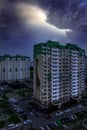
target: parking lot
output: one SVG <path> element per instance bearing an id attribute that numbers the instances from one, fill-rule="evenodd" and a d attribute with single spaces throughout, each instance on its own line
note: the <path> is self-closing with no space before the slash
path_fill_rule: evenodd
<path id="1" fill-rule="evenodd" d="M 87 118 L 87 115 L 85 115 L 85 111 L 87 110 L 87 105 L 84 104 L 84 106 L 80 104 L 74 106 L 70 108 L 66 108 L 60 111 L 58 110 L 55 111 L 50 114 L 48 114 L 43 111 L 37 107 L 36 107 L 32 104 L 33 100 L 31 92 L 32 92 L 31 89 L 28 95 L 29 88 L 28 90 L 25 88 L 21 88 L 23 89 L 16 89 L 10 92 L 7 92 L 3 94 L 1 94 L 0 99 L 0 113 L 1 111 L 0 120 L 0 128 L 4 130 L 8 130 L 12 129 L 19 130 L 27 130 L 32 127 L 33 128 L 36 130 L 64 130 L 69 128 L 69 129 L 73 127 L 73 129 L 71 130 L 74 130 L 74 125 L 77 129 L 77 125 L 76 127 L 75 124 L 81 124 L 82 121 Z M 83 127 L 82 124 L 81 127 Z"/>
<path id="2" fill-rule="evenodd" d="M 21 98 L 21 102 L 19 101 L 15 104 L 14 102 L 12 107 L 13 107 L 14 111 L 15 110 L 19 117 L 23 119 L 26 122 L 28 119 L 28 122 L 24 124 L 27 124 L 27 129 L 31 127 L 31 124 L 33 128 L 37 129 L 52 130 L 57 128 L 59 129 L 63 129 L 78 122 L 78 121 L 82 121 L 81 120 L 86 118 L 86 116 L 82 113 L 81 115 L 81 111 L 85 109 L 84 108 L 82 105 L 76 105 L 75 107 L 68 109 L 66 109 L 62 111 L 56 111 L 56 112 L 51 114 L 51 118 L 50 116 L 49 118 L 47 114 L 40 111 L 36 109 L 30 104 L 31 100 L 29 98 L 25 99 L 27 98 L 23 98 L 22 100 Z"/>

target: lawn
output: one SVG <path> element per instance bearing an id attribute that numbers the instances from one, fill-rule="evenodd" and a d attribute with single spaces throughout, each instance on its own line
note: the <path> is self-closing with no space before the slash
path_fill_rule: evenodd
<path id="1" fill-rule="evenodd" d="M 4 121 L 0 121 L 0 128 L 3 128 L 5 126 L 5 122 Z"/>
<path id="2" fill-rule="evenodd" d="M 65 124 L 68 126 L 72 125 L 78 122 L 80 120 L 78 119 L 75 120 Z"/>
<path id="3" fill-rule="evenodd" d="M 19 94 L 21 96 L 25 96 L 29 95 L 28 91 L 23 90 L 25 91 L 21 90 L 20 90 L 16 93 Z"/>
<path id="4" fill-rule="evenodd" d="M 20 116 L 25 120 L 28 118 L 27 115 L 22 115 L 24 116 Z"/>
<path id="5" fill-rule="evenodd" d="M 87 99 L 87 95 L 86 93 L 83 97 L 83 99 Z"/>
<path id="6" fill-rule="evenodd" d="M 76 116 L 80 119 L 81 119 L 81 120 L 86 118 L 87 116 L 82 113 L 78 112 L 77 114 L 76 112 Z"/>
<path id="7" fill-rule="evenodd" d="M 79 126 L 78 126 L 72 129 L 75 130 L 87 130 L 87 129 L 86 129 L 81 125 Z"/>
<path id="8" fill-rule="evenodd" d="M 81 111 L 85 114 L 87 114 L 87 111 Z"/>
<path id="9" fill-rule="evenodd" d="M 61 120 L 58 120 L 56 121 L 59 126 L 57 126 L 59 127 L 53 130 L 63 130 L 65 128 L 61 125 L 63 124 L 59 121 Z"/>
<path id="10" fill-rule="evenodd" d="M 85 120 L 84 123 L 87 124 L 87 120 Z"/>
<path id="11" fill-rule="evenodd" d="M 0 102 L 3 102 L 4 100 L 2 96 L 0 96 Z"/>
<path id="12" fill-rule="evenodd" d="M 53 130 L 63 130 L 65 129 L 61 126 L 57 126 L 59 127 Z"/>
<path id="13" fill-rule="evenodd" d="M 15 113 L 10 109 L 7 109 L 2 112 L 5 114 L 11 115 Z"/>
<path id="14" fill-rule="evenodd" d="M 74 114 L 79 118 L 75 120 L 68 123 L 65 124 L 69 126 L 74 124 L 81 120 L 85 119 L 87 116 L 82 113 L 78 112 L 79 113 Z"/>
<path id="15" fill-rule="evenodd" d="M 20 96 L 25 96 L 25 92 L 24 91 L 21 91 L 17 92 Z"/>
<path id="16" fill-rule="evenodd" d="M 5 109 L 9 109 L 9 106 L 7 102 L 3 102 L 5 103 L 0 103 L 0 108 Z"/>
<path id="17" fill-rule="evenodd" d="M 31 94 L 32 90 L 30 89 L 26 90 L 28 89 L 24 89 L 22 90 L 18 90 L 17 93 L 18 94 L 21 96 L 29 96 L 27 95 Z"/>
<path id="18" fill-rule="evenodd" d="M 16 123 L 21 122 L 19 118 L 16 116 L 11 116 L 8 120 L 9 123 Z"/>
<path id="19" fill-rule="evenodd" d="M 7 95 L 6 97 L 4 93 L 2 97 L 3 99 L 3 100 L 7 101 L 8 100 Z"/>
<path id="20" fill-rule="evenodd" d="M 78 120 L 71 121 L 67 123 L 63 123 L 68 126 L 69 126 L 74 124 L 80 119 L 76 119 Z M 62 124 L 60 120 L 58 124 L 61 126 Z"/>
<path id="21" fill-rule="evenodd" d="M 6 96 L 4 95 L 0 95 L 0 104 L 6 103 L 7 105 L 7 100 L 8 100 Z"/>

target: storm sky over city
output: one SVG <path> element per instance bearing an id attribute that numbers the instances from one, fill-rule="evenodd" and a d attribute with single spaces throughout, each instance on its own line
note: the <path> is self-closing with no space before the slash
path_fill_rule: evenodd
<path id="1" fill-rule="evenodd" d="M 19 54 L 29 56 L 32 58 L 33 52 L 33 45 L 41 42 L 45 42 L 48 40 L 54 40 L 59 42 L 62 44 L 70 43 L 77 44 L 83 49 L 87 50 L 87 0 L 0 0 L 0 55 L 8 54 L 13 55 Z"/>

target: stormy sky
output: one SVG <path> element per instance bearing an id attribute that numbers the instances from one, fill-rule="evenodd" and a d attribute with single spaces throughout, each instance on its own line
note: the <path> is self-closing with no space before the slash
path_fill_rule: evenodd
<path id="1" fill-rule="evenodd" d="M 0 55 L 9 54 L 14 55 L 18 54 L 30 56 L 32 60 L 33 50 L 33 45 L 37 43 L 44 42 L 48 40 L 53 40 L 58 41 L 62 44 L 68 43 L 68 42 L 72 43 L 77 44 L 83 49 L 87 50 L 87 0 L 0 0 Z"/>

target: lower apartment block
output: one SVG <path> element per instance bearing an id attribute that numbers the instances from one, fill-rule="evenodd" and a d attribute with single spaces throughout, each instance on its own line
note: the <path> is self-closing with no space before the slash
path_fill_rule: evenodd
<path id="1" fill-rule="evenodd" d="M 34 80 L 33 89 L 33 95 L 37 101 L 35 102 L 43 108 L 48 108 L 52 105 L 56 105 L 60 108 L 62 104 L 69 102 L 72 100 L 75 100 L 80 101 L 85 90 L 85 51 L 81 49 L 81 48 L 74 44 L 66 44 L 65 46 L 53 41 L 49 41 L 46 43 L 41 43 L 34 46 L 34 69 L 33 82 Z"/>
<path id="2" fill-rule="evenodd" d="M 0 82 L 4 82 L 4 81 L 8 82 L 13 81 L 19 81 L 27 79 L 31 78 L 30 77 L 30 58 L 25 56 L 15 55 L 17 56 L 3 55 L 5 56 L 0 56 Z"/>

